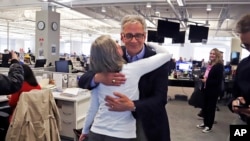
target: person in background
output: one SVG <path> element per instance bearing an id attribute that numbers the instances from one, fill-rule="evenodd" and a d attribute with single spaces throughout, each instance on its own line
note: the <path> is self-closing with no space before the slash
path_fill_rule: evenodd
<path id="1" fill-rule="evenodd" d="M 23 81 L 23 69 L 21 65 L 19 64 L 17 55 L 16 53 L 12 51 L 11 54 L 11 65 L 9 69 L 8 76 L 4 75 L 5 74 L 0 74 L 0 95 L 4 95 L 16 92 L 17 91 L 21 88 Z"/>
<path id="2" fill-rule="evenodd" d="M 105 99 L 111 111 L 118 111 L 116 112 L 125 111 L 131 112 L 136 120 L 137 137 L 137 141 L 170 141 L 170 132 L 168 118 L 167 113 L 165 107 L 167 101 L 168 79 L 169 65 L 170 64 L 166 63 L 159 68 L 142 76 L 139 81 L 139 100 L 135 100 L 133 101 L 128 98 L 126 94 L 116 93 L 114 97 L 108 96 Z M 145 20 L 142 16 L 134 15 L 127 15 L 122 19 L 121 26 L 121 39 L 125 46 L 123 49 L 123 57 L 128 63 L 152 56 L 156 54 L 150 47 L 144 44 L 146 37 L 146 25 Z M 122 73 L 95 73 L 88 70 L 79 80 L 79 87 L 87 89 L 93 89 L 101 83 L 105 85 L 119 86 L 125 83 L 126 79 Z"/>
<path id="3" fill-rule="evenodd" d="M 29 49 L 28 47 L 28 52 L 26 53 L 31 54 L 32 54 L 31 51 L 30 47 Z"/>
<path id="4" fill-rule="evenodd" d="M 176 62 L 174 58 L 173 57 L 170 61 L 169 70 L 169 75 L 171 75 L 171 73 L 175 71 L 176 67 Z"/>
<path id="5" fill-rule="evenodd" d="M 203 133 L 207 133 L 210 132 L 213 126 L 215 117 L 216 107 L 217 101 L 219 96 L 221 92 L 221 83 L 223 79 L 223 75 L 224 67 L 222 63 L 221 55 L 218 49 L 216 48 L 215 48 L 210 51 L 209 61 L 210 60 L 209 64 L 207 66 L 206 71 L 202 79 L 201 80 L 204 84 L 203 90 L 204 96 L 204 104 L 202 108 L 203 116 L 203 123 L 198 125 L 197 124 L 197 128 L 201 128 Z"/>
<path id="6" fill-rule="evenodd" d="M 112 96 L 115 91 L 121 92 L 125 94 L 129 99 L 134 100 L 138 100 L 139 98 L 138 84 L 139 80 L 142 75 L 151 71 L 159 67 L 168 61 L 169 61 L 172 55 L 170 55 L 165 47 L 161 46 L 153 45 L 151 42 L 150 46 L 154 48 L 157 54 L 148 58 L 142 59 L 132 63 L 128 63 L 122 58 L 123 52 L 120 46 L 107 35 L 104 35 L 97 38 L 93 43 L 91 47 L 90 64 L 90 70 L 97 73 L 120 72 L 126 75 L 127 79 L 125 83 L 119 87 L 109 86 L 101 84 L 96 88 L 92 90 L 90 107 L 87 114 L 83 128 L 82 133 L 78 141 L 81 141 L 87 135 L 89 141 L 110 141 L 108 140 L 117 141 L 131 141 L 131 139 L 136 137 L 135 119 L 134 119 L 132 113 L 127 111 L 118 112 L 108 111 L 109 107 L 105 106 L 105 96 L 109 95 Z M 91 126 L 91 130 L 89 134 L 89 132 Z"/>
<path id="7" fill-rule="evenodd" d="M 20 90 L 8 96 L 9 100 L 8 103 L 11 108 L 12 112 L 13 113 L 15 109 L 18 102 L 19 98 L 23 91 L 24 92 L 29 92 L 30 90 L 37 89 L 41 89 L 40 85 L 38 83 L 32 70 L 28 65 L 24 64 L 22 64 L 23 69 L 24 73 L 24 80 L 22 84 L 22 86 Z M 9 121 L 11 121 L 11 119 L 12 115 L 10 115 Z"/>
<path id="8" fill-rule="evenodd" d="M 231 124 L 236 125 L 250 125 L 250 88 L 249 90 L 250 82 L 250 55 L 242 60 L 241 61 L 238 65 L 235 73 L 233 89 L 232 95 L 233 95 L 232 99 L 229 101 L 228 106 L 230 110 L 234 113 L 239 114 L 240 118 L 238 118 Z M 240 35 L 241 43 L 242 41 L 241 47 L 245 49 L 250 52 L 250 14 L 246 14 L 248 15 L 243 16 L 238 22 L 236 26 L 236 30 Z"/>
<path id="9" fill-rule="evenodd" d="M 177 63 L 181 63 L 184 62 L 182 57 L 179 57 L 179 61 L 178 59 Z"/>

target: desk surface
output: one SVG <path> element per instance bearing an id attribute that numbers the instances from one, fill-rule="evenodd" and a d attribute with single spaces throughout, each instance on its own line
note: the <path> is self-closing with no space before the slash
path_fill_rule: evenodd
<path id="1" fill-rule="evenodd" d="M 81 93 L 76 96 L 72 97 L 63 95 L 61 95 L 61 92 L 52 92 L 55 99 L 69 101 L 74 101 L 72 102 L 77 101 L 84 99 L 86 99 L 90 97 L 90 91 L 85 91 Z"/>
<path id="2" fill-rule="evenodd" d="M 61 92 L 52 92 L 53 95 L 55 99 L 69 101 L 78 101 L 84 99 L 86 99 L 90 97 L 90 91 L 84 91 L 84 92 L 78 95 L 79 96 L 72 97 L 61 95 Z M 0 98 L 0 102 L 4 102 L 8 101 L 7 95 L 1 95 Z"/>

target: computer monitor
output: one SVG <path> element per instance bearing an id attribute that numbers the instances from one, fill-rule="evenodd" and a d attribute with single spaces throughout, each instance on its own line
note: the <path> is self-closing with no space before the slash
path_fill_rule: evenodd
<path id="1" fill-rule="evenodd" d="M 231 52 L 231 54 L 230 58 L 231 56 L 230 60 L 230 64 L 233 65 L 238 65 L 238 64 L 240 60 L 240 52 Z"/>
<path id="2" fill-rule="evenodd" d="M 157 31 L 149 30 L 148 29 L 147 40 L 149 42 L 153 42 L 164 43 L 164 37 L 161 37 L 157 35 Z"/>
<path id="3" fill-rule="evenodd" d="M 231 75 L 232 69 L 231 65 L 225 65 L 224 68 L 225 75 Z"/>
<path id="4" fill-rule="evenodd" d="M 44 66 L 46 63 L 46 59 L 37 59 L 35 63 L 34 68 L 40 67 L 44 67 Z"/>
<path id="5" fill-rule="evenodd" d="M 202 67 L 202 61 L 198 61 L 194 60 L 192 62 L 193 67 L 200 67 L 198 68 Z"/>
<path id="6" fill-rule="evenodd" d="M 165 37 L 172 38 L 177 37 L 175 36 L 179 34 L 180 27 L 180 23 L 167 21 L 162 20 L 158 20 L 157 31 L 157 35 L 161 37 Z"/>
<path id="7" fill-rule="evenodd" d="M 59 58 L 59 60 L 67 60 L 64 58 Z"/>
<path id="8" fill-rule="evenodd" d="M 202 39 L 206 39 L 207 41 L 208 37 L 209 28 L 204 26 L 190 25 L 189 26 L 189 34 L 188 39 L 192 41 L 201 41 L 202 43 Z"/>
<path id="9" fill-rule="evenodd" d="M 174 44 L 177 43 L 181 43 L 181 44 L 185 43 L 185 35 L 186 31 L 180 31 L 178 35 L 172 39 L 172 43 Z"/>
<path id="10" fill-rule="evenodd" d="M 9 67 L 10 66 L 9 61 L 10 58 L 11 60 L 11 54 L 9 53 L 7 54 L 2 54 L 2 67 Z"/>
<path id="11" fill-rule="evenodd" d="M 186 71 L 190 71 L 188 72 L 192 71 L 192 62 L 179 62 L 181 63 L 177 63 L 176 66 L 176 70 L 185 72 Z"/>
<path id="12" fill-rule="evenodd" d="M 69 73 L 69 61 L 67 60 L 58 60 L 60 61 L 55 61 L 55 71 L 58 72 L 62 72 Z"/>

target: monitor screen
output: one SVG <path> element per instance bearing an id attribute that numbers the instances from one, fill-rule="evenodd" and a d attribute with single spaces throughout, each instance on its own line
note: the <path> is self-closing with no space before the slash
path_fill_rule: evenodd
<path id="1" fill-rule="evenodd" d="M 62 72 L 69 73 L 69 61 L 65 60 L 58 60 L 60 61 L 55 61 L 55 71 L 58 72 Z"/>
<path id="2" fill-rule="evenodd" d="M 224 69 L 225 75 L 230 75 L 231 73 L 232 68 L 231 65 L 227 65 L 223 67 L 225 68 Z"/>
<path id="3" fill-rule="evenodd" d="M 185 31 L 180 31 L 178 35 L 172 39 L 172 40 L 173 45 L 175 43 L 183 43 L 181 44 L 185 43 Z"/>
<path id="4" fill-rule="evenodd" d="M 195 39 L 193 39 L 189 41 L 191 42 L 189 43 L 202 43 L 202 40 Z"/>
<path id="5" fill-rule="evenodd" d="M 193 67 L 202 67 L 202 61 L 198 61 L 194 60 L 192 62 Z"/>
<path id="6" fill-rule="evenodd" d="M 192 71 L 192 62 L 179 62 L 181 63 L 176 63 L 176 70 L 183 71 Z"/>
<path id="7" fill-rule="evenodd" d="M 158 20 L 157 31 L 158 36 L 165 37 L 173 38 L 177 36 L 179 33 L 180 28 L 180 24 L 175 22 L 166 21 L 162 20 Z"/>
<path id="8" fill-rule="evenodd" d="M 238 64 L 240 60 L 240 52 L 231 52 L 230 64 L 233 65 L 238 65 Z"/>
<path id="9" fill-rule="evenodd" d="M 207 41 L 209 28 L 204 26 L 190 25 L 189 26 L 189 34 L 188 39 L 192 41 L 198 41 L 202 42 L 202 39 L 206 39 Z"/>
<path id="10" fill-rule="evenodd" d="M 35 63 L 35 67 L 34 65 L 35 68 L 40 67 L 44 67 L 44 66 L 46 63 L 46 59 L 37 59 Z"/>
<path id="11" fill-rule="evenodd" d="M 161 37 L 157 35 L 157 31 L 149 30 L 148 29 L 147 40 L 149 42 L 155 42 L 160 43 L 164 43 L 164 37 Z"/>

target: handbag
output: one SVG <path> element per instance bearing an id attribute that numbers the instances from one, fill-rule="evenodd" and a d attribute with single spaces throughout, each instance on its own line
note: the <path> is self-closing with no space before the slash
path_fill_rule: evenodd
<path id="1" fill-rule="evenodd" d="M 195 107 L 196 108 L 202 108 L 204 105 L 204 96 L 203 89 L 200 88 L 203 88 L 203 84 L 202 83 L 198 81 L 199 82 L 194 82 L 198 84 L 195 84 L 194 92 L 192 94 L 189 100 L 188 99 L 188 104 Z"/>

